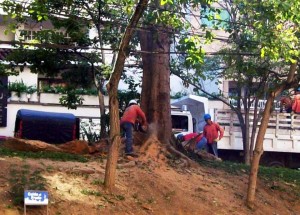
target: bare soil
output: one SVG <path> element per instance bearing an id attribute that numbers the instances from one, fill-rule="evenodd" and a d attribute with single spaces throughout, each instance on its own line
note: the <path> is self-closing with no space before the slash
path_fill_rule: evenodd
<path id="1" fill-rule="evenodd" d="M 261 215 L 295 215 L 300 214 L 300 197 L 295 193 L 293 184 L 276 183 L 276 187 L 281 189 L 272 189 L 275 184 L 262 180 L 258 181 L 255 209 L 250 209 L 245 206 L 246 193 L 248 178 L 247 174 L 243 172 L 234 175 L 226 172 L 197 164 L 187 168 L 175 160 L 169 160 L 164 156 L 164 152 L 157 142 L 153 141 L 144 151 L 139 158 L 129 160 L 121 156 L 118 162 L 116 187 L 112 195 L 105 192 L 103 186 L 105 167 L 105 161 L 96 156 L 87 163 L 53 161 L 45 159 L 23 159 L 16 157 L 0 157 L 0 215 L 23 214 L 23 206 L 13 206 L 12 201 L 10 176 L 9 172 L 13 168 L 22 169 L 25 164 L 30 171 L 40 170 L 42 175 L 46 179 L 50 202 L 48 209 L 50 215 L 86 215 L 113 214 L 143 214 L 176 215 L 186 214 L 209 215 L 246 215 L 250 214 Z M 41 206 L 37 207 L 27 206 L 27 214 L 31 215 L 46 214 L 46 207 Z"/>

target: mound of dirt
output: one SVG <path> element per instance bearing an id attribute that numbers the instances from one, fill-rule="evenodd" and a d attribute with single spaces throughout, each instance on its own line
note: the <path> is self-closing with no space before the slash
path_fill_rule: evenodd
<path id="1" fill-rule="evenodd" d="M 108 144 L 107 140 L 102 140 L 95 144 L 91 145 L 86 141 L 80 140 L 76 140 L 68 142 L 67 143 L 54 145 L 55 144 L 49 144 L 45 142 L 37 140 L 28 140 L 16 138 L 7 138 L 4 142 L 4 146 L 7 148 L 14 150 L 23 151 L 31 151 L 33 152 L 44 151 L 63 152 L 75 154 L 91 154 L 99 152 L 106 153 L 108 150 Z"/>
<path id="2" fill-rule="evenodd" d="M 48 144 L 42 141 L 36 140 L 28 140 L 16 138 L 7 138 L 4 142 L 4 146 L 7 148 L 14 150 L 23 151 L 30 151 L 34 152 L 43 151 L 56 151 L 61 152 L 62 150 L 54 145 L 52 144 Z"/>
<path id="3" fill-rule="evenodd" d="M 8 208 L 16 214 L 23 214 L 23 206 L 12 206 L 11 188 L 13 175 L 8 174 L 12 168 L 22 171 L 25 165 L 29 172 L 39 170 L 46 181 L 46 189 L 50 194 L 49 215 L 60 214 L 77 215 L 122 214 L 180 214 L 213 215 L 223 214 L 240 215 L 290 214 L 295 215 L 300 213 L 300 196 L 294 192 L 295 186 L 278 182 L 274 190 L 274 184 L 260 179 L 258 184 L 255 210 L 251 210 L 245 206 L 248 177 L 243 171 L 232 174 L 198 164 L 192 168 L 187 168 L 182 165 L 182 159 L 168 158 L 168 150 L 154 138 L 150 137 L 142 144 L 134 148 L 140 151 L 140 156 L 130 161 L 123 157 L 119 157 L 115 190 L 112 195 L 105 191 L 103 185 L 105 169 L 105 159 L 95 157 L 87 163 L 53 161 L 44 159 L 37 160 L 31 159 L 22 160 L 18 158 L 12 158 L 6 157 L 0 158 L 0 206 L 0 214 L 8 214 Z M 36 215 L 45 213 L 45 207 L 27 207 L 27 214 Z"/>

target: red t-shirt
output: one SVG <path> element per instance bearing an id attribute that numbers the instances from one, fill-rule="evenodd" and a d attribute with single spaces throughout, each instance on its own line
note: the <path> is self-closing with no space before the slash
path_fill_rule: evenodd
<path id="1" fill-rule="evenodd" d="M 292 106 L 292 109 L 294 112 L 299 114 L 300 112 L 300 95 L 298 94 L 299 95 L 295 95 L 294 102 Z"/>
<path id="2" fill-rule="evenodd" d="M 147 124 L 145 115 L 144 113 L 138 105 L 132 105 L 128 107 L 127 107 L 121 119 L 120 124 L 124 123 L 125 122 L 129 122 L 133 124 L 135 123 L 137 119 L 141 119 L 141 123 L 142 125 L 146 125 Z"/>
<path id="3" fill-rule="evenodd" d="M 212 122 L 211 124 L 207 124 L 204 126 L 203 135 L 206 137 L 208 145 L 213 143 L 215 139 L 219 138 L 220 139 L 222 138 L 224 134 L 224 130 L 218 123 Z"/>
<path id="4" fill-rule="evenodd" d="M 182 140 L 186 141 L 191 139 L 197 136 L 198 135 L 199 135 L 196 140 L 198 142 L 202 139 L 203 135 L 204 134 L 200 134 L 200 135 L 197 133 L 192 133 L 184 135 L 184 139 Z"/>

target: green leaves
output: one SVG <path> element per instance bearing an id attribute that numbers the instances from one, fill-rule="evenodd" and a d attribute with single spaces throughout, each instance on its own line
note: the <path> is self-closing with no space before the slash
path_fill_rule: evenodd
<path id="1" fill-rule="evenodd" d="M 282 1 L 278 0 L 274 0 L 270 1 L 264 1 L 259 3 L 253 2 L 248 2 L 246 7 L 241 10 L 241 16 L 247 16 L 247 21 L 250 27 L 252 22 L 254 27 L 253 31 L 257 40 L 261 45 L 261 58 L 270 58 L 276 61 L 283 59 L 287 62 L 295 62 L 299 55 L 298 51 L 300 46 L 299 41 L 299 27 L 300 15 L 299 13 L 300 5 L 299 1 L 295 0 Z M 249 11 L 256 11 L 256 14 Z"/>
<path id="2" fill-rule="evenodd" d="M 165 4 L 173 4 L 173 1 L 171 0 L 161 0 L 160 3 L 163 7 Z"/>

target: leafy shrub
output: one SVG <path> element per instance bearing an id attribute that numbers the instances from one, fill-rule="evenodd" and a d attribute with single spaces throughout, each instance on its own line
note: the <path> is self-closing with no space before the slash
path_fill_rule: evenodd
<path id="1" fill-rule="evenodd" d="M 8 86 L 8 88 L 9 92 L 13 92 L 11 91 L 17 92 L 18 96 L 20 96 L 20 94 L 27 91 L 27 87 L 25 83 L 24 84 L 23 80 L 20 81 L 10 82 Z"/>

